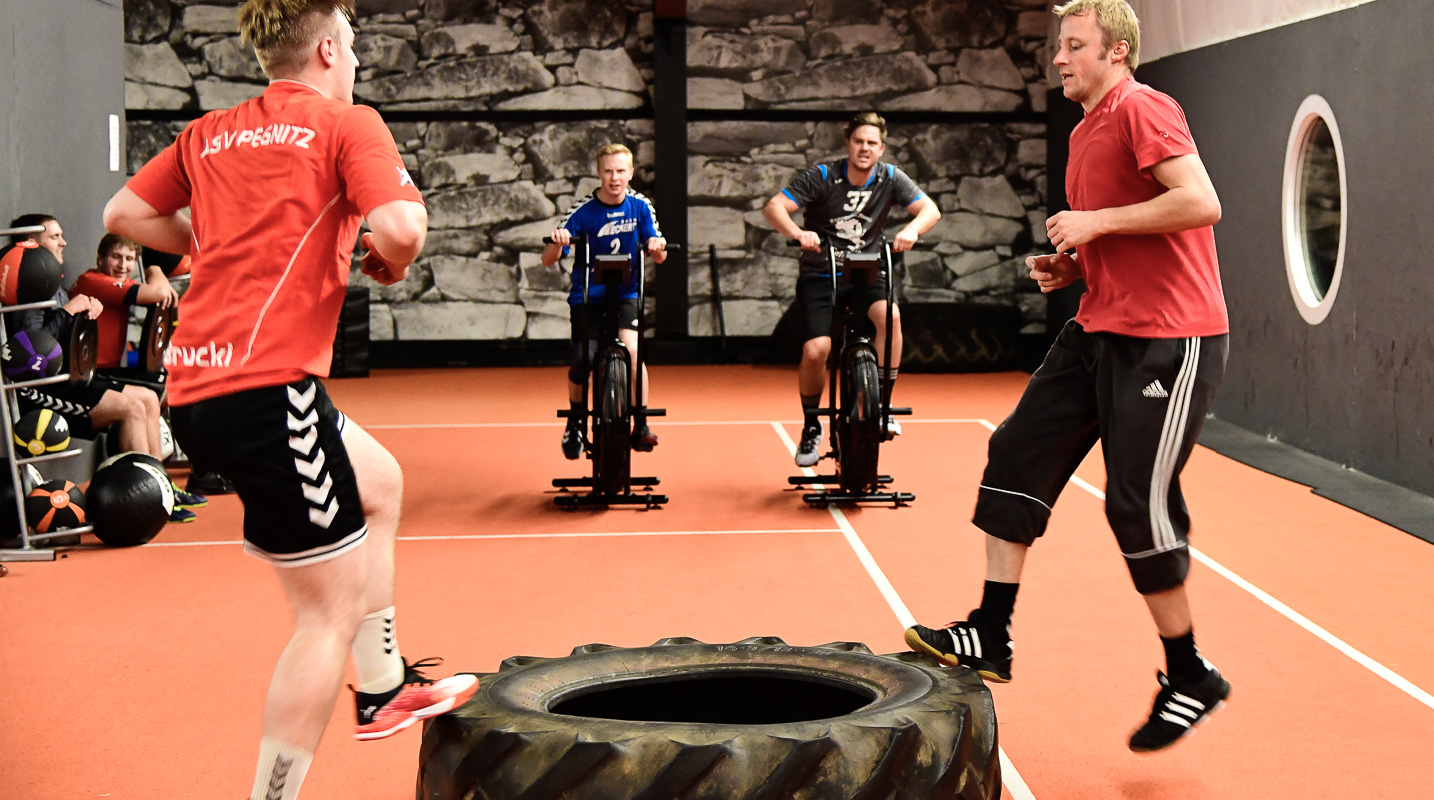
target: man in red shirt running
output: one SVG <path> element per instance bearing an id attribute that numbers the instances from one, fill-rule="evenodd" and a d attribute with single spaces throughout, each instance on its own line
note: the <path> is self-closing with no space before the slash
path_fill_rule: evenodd
<path id="1" fill-rule="evenodd" d="M 1046 226 L 1056 254 L 1027 259 L 1032 276 L 1046 293 L 1084 277 L 1088 288 L 1076 317 L 1062 331 L 1012 413 L 992 435 L 973 522 L 986 533 L 987 577 L 980 607 L 963 620 L 940 630 L 917 625 L 906 632 L 908 645 L 952 663 L 966 664 L 997 683 L 1011 680 L 1010 620 L 1026 552 L 1045 529 L 1056 498 L 1092 445 L 1102 440 L 1107 479 L 1106 513 L 1137 591 L 1144 597 L 1164 646 L 1167 663 L 1150 717 L 1130 738 L 1129 749 L 1143 753 L 1171 746 L 1224 704 L 1231 686 L 1197 650 L 1185 585 L 1189 564 L 1189 517 L 1178 481 L 1222 378 L 1228 349 L 1228 322 L 1219 276 L 1212 227 L 1221 216 L 1219 200 L 1195 148 L 1183 112 L 1173 99 L 1133 80 L 1139 45 L 1139 21 L 1125 0 L 1076 0 L 1054 9 L 1060 20 L 1060 50 L 1055 58 L 1066 97 L 1081 103 L 1086 115 L 1072 133 L 1066 188 L 1072 210 L 1053 215 Z"/>
<path id="2" fill-rule="evenodd" d="M 262 96 L 200 118 L 138 172 L 105 208 L 105 227 L 161 251 L 192 255 L 191 285 L 181 302 L 182 319 L 166 357 L 174 434 L 193 462 L 231 479 L 245 508 L 245 550 L 272 563 L 293 609 L 295 630 L 275 669 L 264 709 L 261 745 L 252 798 L 294 799 L 331 714 L 350 653 L 355 661 L 359 740 L 385 737 L 466 701 L 477 687 L 471 674 L 432 682 L 400 656 L 394 633 L 394 547 L 403 481 L 396 459 L 364 430 L 336 410 L 317 377 L 326 376 L 355 239 L 365 218 L 363 271 L 386 285 L 403 279 L 426 239 L 427 211 L 378 112 L 351 102 L 356 70 L 351 0 L 248 0 L 239 11 L 239 28 L 271 82 Z"/>

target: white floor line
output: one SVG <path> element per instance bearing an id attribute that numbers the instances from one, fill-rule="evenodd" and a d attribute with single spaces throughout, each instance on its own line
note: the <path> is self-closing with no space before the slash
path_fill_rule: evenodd
<path id="1" fill-rule="evenodd" d="M 796 534 L 825 534 L 841 532 L 839 528 L 801 528 L 797 529 L 746 529 L 691 531 L 631 531 L 609 532 L 565 532 L 514 534 L 486 534 L 419 536 L 397 536 L 398 541 L 483 540 L 488 539 L 554 539 L 577 538 L 678 536 L 735 535 Z M 180 547 L 240 545 L 243 541 L 224 540 L 220 541 L 150 542 L 147 547 Z"/>
<path id="2" fill-rule="evenodd" d="M 836 521 L 842 533 L 902 626 L 906 628 L 916 624 L 915 619 L 842 511 L 834 506 L 828 506 L 828 510 Z M 1002 771 L 1002 781 L 1015 800 L 1035 800 L 1034 796 L 1002 748 L 997 749 Z M 771 426 L 785 445 L 790 455 L 795 456 L 797 446 L 780 422 L 770 422 Z M 804 476 L 815 476 L 815 471 L 809 468 L 801 468 Z"/>
<path id="3" fill-rule="evenodd" d="M 559 428 L 566 424 L 563 420 L 557 419 L 551 422 L 473 423 L 429 423 L 360 425 L 367 430 L 471 429 L 532 428 Z M 774 423 L 770 420 L 725 420 L 705 421 L 671 420 L 665 418 L 652 424 L 663 427 L 676 426 L 766 426 Z M 907 417 L 902 419 L 901 423 L 976 424 L 993 431 L 994 426 L 986 420 L 973 418 L 921 419 Z M 801 424 L 801 420 L 779 420 L 777 424 Z"/>
<path id="4" fill-rule="evenodd" d="M 1347 643 L 1266 592 L 1193 547 L 1189 547 L 1191 556 L 1294 623 L 1424 705 L 1434 710 L 1434 696 L 1410 681 Z M 1080 478 L 1073 476 L 1071 482 L 1101 500 L 1105 501 L 1105 493 Z"/>

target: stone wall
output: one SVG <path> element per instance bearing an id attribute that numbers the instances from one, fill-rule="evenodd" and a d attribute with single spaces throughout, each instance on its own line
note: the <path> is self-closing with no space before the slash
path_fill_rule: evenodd
<path id="1" fill-rule="evenodd" d="M 688 106 L 700 109 L 792 109 L 918 111 L 1044 111 L 1048 32 L 1052 17 L 1044 0 L 688 0 Z"/>
<path id="2" fill-rule="evenodd" d="M 1044 330 L 1045 300 L 1027 278 L 1022 258 L 1045 243 L 1045 125 L 1033 123 L 931 124 L 891 124 L 884 159 L 903 168 L 940 207 L 944 217 L 907 256 L 897 298 L 904 302 L 978 302 L 1020 306 L 1031 331 Z M 804 167 L 845 154 L 841 123 L 764 123 L 700 122 L 690 125 L 689 239 L 692 251 L 689 278 L 689 329 L 693 336 L 717 334 L 710 276 L 710 245 L 716 245 L 728 335 L 769 334 L 794 297 L 797 268 L 794 253 L 764 219 L 760 208 Z M 905 209 L 893 209 L 887 225 L 891 234 L 911 218 Z"/>
<path id="3" fill-rule="evenodd" d="M 565 272 L 537 264 L 540 242 L 573 200 L 596 187 L 590 155 L 605 141 L 624 141 L 638 154 L 634 189 L 651 194 L 653 153 L 651 120 L 531 121 L 547 110 L 633 110 L 647 105 L 652 71 L 652 4 L 643 0 L 359 0 L 356 47 L 361 64 L 355 97 L 408 120 L 467 112 L 497 111 L 492 121 L 393 121 L 389 126 L 431 212 L 429 244 L 406 282 L 391 288 L 370 284 L 374 340 L 566 339 Z M 1049 14 L 1040 0 L 689 0 L 689 105 L 695 109 L 765 109 L 1030 112 L 1042 112 Z M 1043 326 L 1044 299 L 1024 277 L 1020 257 L 1044 243 L 1045 167 L 1044 124 L 1010 123 L 893 124 L 886 158 L 906 170 L 940 205 L 946 217 L 907 260 L 902 296 L 907 302 L 969 300 L 1021 306 L 1033 331 Z M 800 169 L 843 152 L 839 122 L 718 122 L 689 124 L 690 330 L 696 336 L 716 334 L 706 251 L 718 245 L 728 333 L 766 336 L 792 299 L 796 260 L 761 218 L 760 207 Z M 230 106 L 262 91 L 264 81 L 252 54 L 240 46 L 235 30 L 238 0 L 125 0 L 127 108 L 188 113 Z M 134 171 L 173 139 L 184 122 L 130 121 L 127 164 Z"/>
<path id="4" fill-rule="evenodd" d="M 651 73 L 652 4 L 637 0 L 357 0 L 355 51 L 361 65 L 355 88 L 356 98 L 385 110 L 461 110 L 630 109 L 645 106 Z M 242 46 L 237 31 L 237 0 L 124 0 L 127 109 L 225 109 L 260 93 L 266 82 L 251 51 Z"/>

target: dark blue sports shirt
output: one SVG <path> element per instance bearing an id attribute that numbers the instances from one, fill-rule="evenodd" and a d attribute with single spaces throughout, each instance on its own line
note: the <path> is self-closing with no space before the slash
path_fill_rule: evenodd
<path id="1" fill-rule="evenodd" d="M 842 159 L 812 166 L 798 174 L 783 193 L 803 210 L 803 229 L 816 232 L 838 246 L 838 259 L 842 250 L 849 252 L 877 252 L 891 206 L 896 202 L 905 208 L 926 196 L 905 172 L 889 163 L 877 162 L 868 181 L 859 187 L 847 179 L 847 159 Z M 827 260 L 823 253 L 803 251 L 799 257 L 800 269 L 803 274 L 826 273 Z"/>
<path id="2" fill-rule="evenodd" d="M 628 254 L 634 258 L 631 280 L 623 287 L 622 299 L 635 299 L 638 295 L 638 274 L 636 258 L 648 239 L 661 236 L 652 204 L 644 195 L 629 189 L 621 204 L 610 205 L 599 199 L 596 191 L 572 206 L 560 226 L 573 234 L 587 236 L 593 255 L 612 254 Z M 582 302 L 584 283 L 588 274 L 588 265 L 579 258 L 574 264 L 569 303 L 576 306 Z M 595 281 L 588 294 L 589 302 L 601 302 L 604 298 L 605 288 L 600 281 Z M 582 247 L 575 247 L 576 253 L 583 253 Z M 564 248 L 565 256 L 571 248 Z"/>

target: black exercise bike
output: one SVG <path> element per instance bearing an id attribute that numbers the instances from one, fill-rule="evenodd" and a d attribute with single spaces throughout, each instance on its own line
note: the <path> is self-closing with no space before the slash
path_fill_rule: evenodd
<path id="1" fill-rule="evenodd" d="M 803 494 L 805 503 L 824 507 L 834 503 L 890 502 L 899 507 L 915 500 L 914 493 L 886 490 L 893 478 L 878 471 L 880 444 L 888 438 L 887 424 L 892 415 L 911 415 L 911 408 L 895 408 L 882 400 L 887 395 L 865 314 L 840 301 L 841 284 L 866 285 L 885 279 L 887 306 L 885 324 L 884 358 L 880 363 L 891 364 L 895 300 L 891 247 L 884 238 L 879 253 L 844 252 L 842 262 L 829 241 L 822 241 L 831 277 L 832 307 L 831 346 L 827 360 L 829 405 L 818 412 L 827 416 L 831 450 L 822 456 L 834 458 L 836 474 L 789 477 L 791 486 L 821 485 L 825 488 Z"/>
<path id="2" fill-rule="evenodd" d="M 665 410 L 642 406 L 643 322 L 644 315 L 646 251 L 638 255 L 637 341 L 636 352 L 631 354 L 618 336 L 618 305 L 622 288 L 630 280 L 634 257 L 628 254 L 593 254 L 586 236 L 573 236 L 572 245 L 582 250 L 574 265 L 586 263 L 588 271 L 583 286 L 582 324 L 584 344 L 580 349 L 588 378 L 582 385 L 584 411 L 558 410 L 557 417 L 569 419 L 579 413 L 583 451 L 592 464 L 592 477 L 553 479 L 552 485 L 563 492 L 554 498 L 555 505 L 570 511 L 580 506 L 639 505 L 649 509 L 667 502 L 669 497 L 650 491 L 661 482 L 655 477 L 632 477 L 631 467 L 633 420 L 665 415 Z M 594 335 L 589 323 L 589 289 L 595 279 L 604 286 L 604 318 L 602 329 Z M 571 488 L 591 488 L 588 494 L 568 493 Z M 595 355 L 590 343 L 598 343 Z M 552 244 L 551 238 L 544 238 L 544 244 Z M 668 244 L 667 249 L 676 249 L 678 245 Z M 591 419 L 591 437 L 587 428 Z M 639 485 L 644 491 L 632 491 Z"/>

